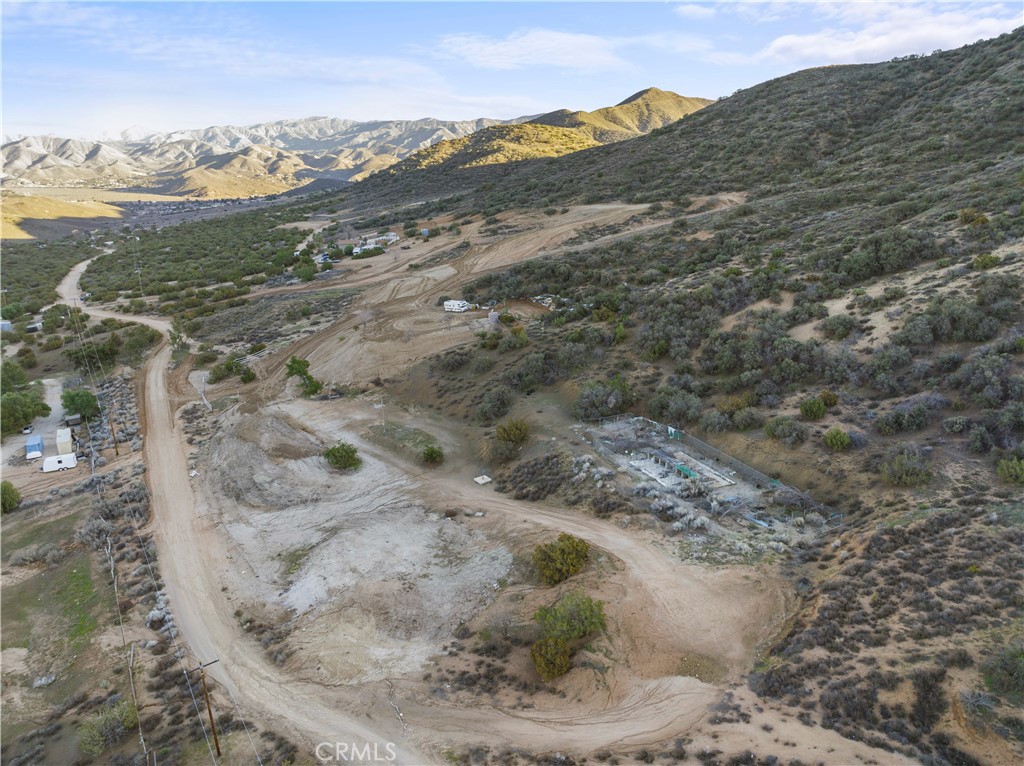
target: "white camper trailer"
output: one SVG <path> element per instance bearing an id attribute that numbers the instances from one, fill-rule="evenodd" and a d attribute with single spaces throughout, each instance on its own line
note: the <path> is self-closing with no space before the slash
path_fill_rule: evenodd
<path id="1" fill-rule="evenodd" d="M 444 303 L 444 310 L 448 312 L 456 312 L 460 313 L 470 310 L 470 305 L 467 301 L 461 300 L 446 300 Z"/>
<path id="2" fill-rule="evenodd" d="M 44 458 L 42 468 L 42 472 L 63 471 L 77 466 L 77 457 L 73 454 L 65 454 L 67 455 L 52 456 Z"/>

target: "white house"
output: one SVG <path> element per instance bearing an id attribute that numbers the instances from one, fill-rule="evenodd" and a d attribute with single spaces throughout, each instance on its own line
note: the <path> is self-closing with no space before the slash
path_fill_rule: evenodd
<path id="1" fill-rule="evenodd" d="M 454 312 L 461 313 L 470 310 L 470 305 L 467 301 L 461 300 L 446 300 L 444 303 L 444 310 L 448 312 Z"/>

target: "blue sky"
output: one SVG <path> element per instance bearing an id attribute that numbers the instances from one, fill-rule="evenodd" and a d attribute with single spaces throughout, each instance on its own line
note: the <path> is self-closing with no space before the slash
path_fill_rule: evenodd
<path id="1" fill-rule="evenodd" d="M 247 2 L 44 3 L 3 0 L 2 67 L 2 133 L 6 136 L 41 134 L 94 138 L 115 136 L 126 128 L 162 131 L 323 115 L 361 120 L 380 119 L 511 117 L 563 108 L 590 110 L 615 103 L 650 85 L 687 95 L 714 98 L 813 65 L 871 62 L 953 48 L 1009 31 L 1023 24 L 1021 2 L 710 2 L 443 3 Z"/>

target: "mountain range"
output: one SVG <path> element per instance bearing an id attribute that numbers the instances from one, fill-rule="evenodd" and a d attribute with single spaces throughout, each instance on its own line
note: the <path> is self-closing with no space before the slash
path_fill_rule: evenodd
<path id="1" fill-rule="evenodd" d="M 434 119 L 362 122 L 326 117 L 286 120 L 242 127 L 227 126 L 140 135 L 126 131 L 119 140 L 92 141 L 45 136 L 30 136 L 5 143 L 2 148 L 4 186 L 69 186 L 142 187 L 169 194 L 208 198 L 276 194 L 319 180 L 340 183 L 356 181 L 410 158 L 410 168 L 446 162 L 458 167 L 552 156 L 635 137 L 672 122 L 712 102 L 651 88 L 640 92 L 616 106 L 589 112 L 559 111 L 504 121 L 484 118 L 464 121 L 445 121 Z"/>

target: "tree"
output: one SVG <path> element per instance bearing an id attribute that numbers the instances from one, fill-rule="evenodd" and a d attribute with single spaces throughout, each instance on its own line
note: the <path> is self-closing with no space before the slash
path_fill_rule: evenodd
<path id="1" fill-rule="evenodd" d="M 296 376 L 303 377 L 309 375 L 309 361 L 292 356 L 286 364 L 286 377 Z"/>
<path id="2" fill-rule="evenodd" d="M 32 390 L 4 393 L 0 399 L 0 431 L 7 433 L 16 431 L 31 423 L 34 418 L 50 414 L 51 409 L 42 399 L 40 392 L 33 388 Z"/>
<path id="3" fill-rule="evenodd" d="M 5 393 L 22 386 L 27 383 L 27 376 L 23 368 L 19 365 L 10 360 L 4 359 L 0 365 L 0 392 Z"/>
<path id="4" fill-rule="evenodd" d="M 596 600 L 580 592 L 566 594 L 552 606 L 539 608 L 534 615 L 534 619 L 540 626 L 545 637 L 556 638 L 566 642 L 584 638 L 605 627 L 605 619 L 602 601 Z"/>
<path id="5" fill-rule="evenodd" d="M 362 465 L 362 460 L 357 454 L 357 449 L 354 445 L 344 442 L 339 442 L 337 445 L 326 450 L 323 455 L 330 465 L 335 468 L 342 470 L 347 469 L 357 469 Z"/>
<path id="6" fill-rule="evenodd" d="M 548 585 L 554 585 L 562 582 L 583 569 L 589 557 L 589 543 L 582 539 L 567 533 L 561 533 L 555 542 L 537 545 L 532 555 L 532 561 L 542 582 Z"/>
<path id="7" fill-rule="evenodd" d="M 2 506 L 2 513 L 6 514 L 15 510 L 20 503 L 22 498 L 21 494 L 13 484 L 13 483 L 7 480 L 3 480 L 0 484 L 0 506 Z"/>
<path id="8" fill-rule="evenodd" d="M 84 389 L 70 389 L 63 392 L 61 398 L 62 406 L 66 413 L 77 413 L 87 420 L 100 414 L 100 409 L 96 397 L 90 392 Z"/>
<path id="9" fill-rule="evenodd" d="M 531 649 L 531 658 L 538 673 L 544 681 L 550 681 L 568 672 L 571 667 L 571 653 L 568 644 L 563 640 L 551 637 L 545 637 L 534 643 Z"/>
<path id="10" fill-rule="evenodd" d="M 422 452 L 422 458 L 425 463 L 433 465 L 442 463 L 444 460 L 444 454 L 442 448 L 436 445 L 427 445 Z"/>

